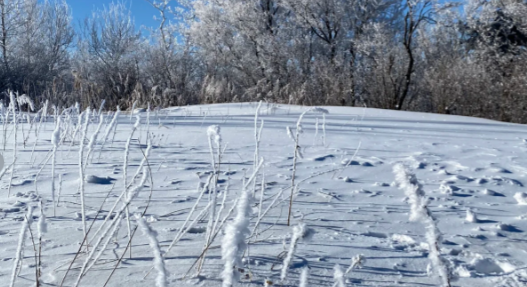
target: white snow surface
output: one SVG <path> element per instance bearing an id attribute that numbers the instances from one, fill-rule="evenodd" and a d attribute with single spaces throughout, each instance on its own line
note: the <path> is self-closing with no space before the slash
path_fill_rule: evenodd
<path id="1" fill-rule="evenodd" d="M 258 214 L 265 214 L 252 236 L 230 235 L 245 238 L 250 252 L 241 252 L 243 266 L 235 266 L 241 277 L 232 286 L 264 286 L 266 278 L 278 286 L 299 286 L 301 271 L 309 267 L 309 286 L 333 286 L 334 266 L 339 265 L 346 271 L 355 256 L 363 256 L 365 264 L 345 274 L 345 286 L 440 286 L 439 278 L 427 274 L 429 250 L 423 224 L 409 221 L 410 206 L 404 193 L 397 188 L 392 170 L 400 162 L 414 172 L 428 199 L 428 207 L 435 218 L 442 236 L 440 255 L 448 263 L 458 279 L 451 286 L 476 287 L 527 286 L 527 207 L 524 194 L 527 181 L 527 126 L 466 117 L 346 107 L 320 107 L 321 113 L 305 113 L 301 124 L 302 130 L 298 144 L 304 158 L 297 158 L 295 183 L 298 187 L 293 197 L 291 226 L 302 224 L 314 231 L 311 240 L 299 240 L 284 282 L 280 280 L 283 258 L 291 238 L 291 227 L 287 226 L 287 220 L 295 144 L 287 135 L 287 126 L 296 127 L 299 116 L 310 107 L 269 104 L 263 103 L 258 114 L 264 125 L 258 152 L 265 161 L 253 184 L 247 184 L 247 192 L 256 198 L 251 200 L 248 228 L 253 230 Z M 152 141 L 145 184 L 129 205 L 129 213 L 143 213 L 157 237 L 167 272 L 167 286 L 221 286 L 223 268 L 221 244 L 226 226 L 231 226 L 237 212 L 231 212 L 235 199 L 239 198 L 255 167 L 254 116 L 258 103 L 238 103 L 170 108 L 150 113 L 149 137 Z M 57 152 L 56 173 L 62 175 L 62 194 L 54 217 L 51 199 L 51 162 L 43 166 L 53 145 L 49 140 L 56 128 L 50 115 L 43 124 L 38 139 L 27 123 L 18 123 L 18 151 L 11 194 L 7 197 L 8 173 L 0 179 L 0 258 L 0 286 L 10 281 L 17 250 L 19 235 L 27 208 L 43 202 L 48 232 L 42 235 L 42 269 L 41 286 L 59 286 L 83 239 L 83 227 L 78 215 L 80 211 L 78 154 L 80 134 L 71 142 L 72 128 Z M 85 186 L 86 227 L 94 222 L 88 237 L 93 245 L 98 239 L 93 237 L 123 190 L 123 159 L 126 141 L 135 122 L 125 111 L 119 116 L 115 141 L 108 138 L 99 157 L 103 136 L 93 144 L 94 156 L 84 172 L 92 178 L 114 179 L 108 185 L 88 180 Z M 157 276 L 148 237 L 137 231 L 125 255 L 106 286 L 154 286 Z M 83 277 L 79 286 L 103 286 L 128 245 L 127 223 L 124 219 L 118 232 L 96 263 Z M 206 253 L 206 259 L 197 275 L 210 216 L 206 212 L 196 219 L 212 198 L 210 191 L 218 190 L 217 211 L 227 188 L 228 192 L 220 218 L 228 218 Z M 141 120 L 129 149 L 128 184 L 141 182 L 141 174 L 132 182 L 147 146 L 146 113 L 134 112 Z M 35 286 L 35 260 L 30 235 L 26 237 L 21 271 L 14 286 Z M 208 126 L 221 127 L 222 154 L 217 176 L 213 176 L 208 139 Z M 88 253 L 84 247 L 64 280 L 63 286 L 73 286 Z M 179 232 L 198 198 L 202 198 L 189 220 L 196 222 L 168 253 L 164 254 L 170 243 Z M 13 159 L 13 124 L 7 123 L 6 148 L 2 153 L 7 163 Z M 314 130 L 325 116 L 325 135 Z M 77 124 L 76 118 L 63 117 L 63 126 Z M 113 116 L 105 113 L 103 128 L 107 129 Z M 260 202 L 262 173 L 266 175 L 261 207 Z M 90 124 L 86 137 L 90 138 L 98 125 Z M 31 148 L 36 140 L 35 161 L 31 162 Z M 477 216 L 477 220 L 467 220 L 467 210 Z M 32 224 L 33 235 L 37 235 L 37 225 Z M 138 223 L 130 221 L 132 232 Z M 43 168 L 35 184 L 35 175 Z M 28 142 L 22 143 L 29 130 Z M 273 201 L 275 206 L 264 212 Z M 122 210 L 120 202 L 114 210 Z"/>

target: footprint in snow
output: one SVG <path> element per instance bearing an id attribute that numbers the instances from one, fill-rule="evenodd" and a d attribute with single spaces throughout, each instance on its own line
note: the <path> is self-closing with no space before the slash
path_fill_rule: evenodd
<path id="1" fill-rule="evenodd" d="M 489 189 L 484 189 L 482 193 L 486 195 L 492 196 L 505 197 L 505 195 Z"/>
<path id="2" fill-rule="evenodd" d="M 497 224 L 496 228 L 502 231 L 512 232 L 519 233 L 523 232 L 523 231 L 519 229 L 512 225 L 503 223 L 498 223 L 500 224 Z"/>
<path id="3" fill-rule="evenodd" d="M 378 238 L 383 239 L 385 239 L 389 237 L 387 234 L 379 232 L 374 232 L 369 231 L 369 232 L 359 234 L 363 236 Z"/>
<path id="4" fill-rule="evenodd" d="M 346 166 L 359 165 L 361 164 L 357 161 L 348 159 L 345 159 L 341 161 L 341 165 Z"/>
<path id="5" fill-rule="evenodd" d="M 332 159 L 336 157 L 335 156 L 331 154 L 327 155 L 325 155 L 316 157 L 311 160 L 314 161 L 324 161 L 328 159 Z"/>
<path id="6" fill-rule="evenodd" d="M 488 169 L 488 171 L 494 173 L 498 173 L 511 174 L 513 173 L 509 170 L 504 168 L 498 167 L 495 167 Z"/>
<path id="7" fill-rule="evenodd" d="M 500 185 L 507 184 L 515 186 L 523 187 L 523 185 L 520 181 L 515 179 L 498 176 L 494 177 L 493 177 L 489 180 L 491 180 L 493 185 L 502 186 Z"/>

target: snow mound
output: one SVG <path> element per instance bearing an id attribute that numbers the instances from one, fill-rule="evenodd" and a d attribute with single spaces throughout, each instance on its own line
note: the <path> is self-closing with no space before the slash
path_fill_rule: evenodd
<path id="1" fill-rule="evenodd" d="M 86 182 L 88 183 L 104 185 L 108 185 L 112 184 L 115 179 L 110 177 L 100 177 L 93 175 L 87 175 L 85 179 Z"/>
<path id="2" fill-rule="evenodd" d="M 519 205 L 527 205 L 527 194 L 523 192 L 517 192 L 514 196 L 514 200 L 515 198 Z"/>
<path id="3" fill-rule="evenodd" d="M 477 215 L 474 212 L 469 209 L 466 212 L 466 221 L 472 223 L 478 223 L 479 219 L 478 221 Z"/>
<path id="4" fill-rule="evenodd" d="M 416 243 L 414 239 L 407 235 L 397 234 L 393 234 L 391 237 L 392 240 L 400 243 L 413 244 L 415 244 Z"/>
<path id="5" fill-rule="evenodd" d="M 493 274 L 497 274 L 508 273 L 514 271 L 515 267 L 509 263 L 505 262 L 501 262 L 488 258 L 478 258 L 473 260 L 469 266 L 471 270 L 472 270 L 479 274 L 489 275 Z"/>

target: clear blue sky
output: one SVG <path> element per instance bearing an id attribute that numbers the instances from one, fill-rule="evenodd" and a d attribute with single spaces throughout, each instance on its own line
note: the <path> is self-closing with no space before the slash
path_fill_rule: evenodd
<path id="1" fill-rule="evenodd" d="M 153 16 L 159 16 L 158 11 L 151 6 L 150 4 L 143 0 L 127 0 L 123 1 L 101 0 L 66 0 L 72 11 L 73 21 L 75 27 L 79 21 L 83 21 L 85 17 L 90 16 L 92 12 L 97 9 L 102 9 L 105 5 L 106 7 L 113 2 L 124 2 L 130 9 L 136 25 L 138 29 L 142 26 L 153 27 L 157 27 L 158 23 L 157 21 L 153 20 Z"/>

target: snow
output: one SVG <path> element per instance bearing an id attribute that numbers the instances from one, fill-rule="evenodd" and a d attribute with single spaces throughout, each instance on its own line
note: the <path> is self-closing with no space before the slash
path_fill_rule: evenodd
<path id="1" fill-rule="evenodd" d="M 55 216 L 51 216 L 51 163 L 45 163 L 53 147 L 56 127 L 52 117 L 44 118 L 38 134 L 23 121 L 18 123 L 17 157 L 10 197 L 7 193 L 10 175 L 8 170 L 0 180 L 0 186 L 4 191 L 0 199 L 0 282 L 10 282 L 28 207 L 38 208 L 41 201 L 46 215 L 47 232 L 42 234 L 42 285 L 59 286 L 67 272 L 63 286 L 74 286 L 82 269 L 85 273 L 78 286 L 103 286 L 120 260 L 107 286 L 155 286 L 160 261 L 165 264 L 167 286 L 222 286 L 222 274 L 233 264 L 234 286 L 265 286 L 266 279 L 274 285 L 299 286 L 302 273 L 310 278 L 306 286 L 333 286 L 336 265 L 338 281 L 350 286 L 439 286 L 441 282 L 433 270 L 427 276 L 430 248 L 426 225 L 410 220 L 412 202 L 418 210 L 424 202 L 411 200 L 395 183 L 394 166 L 401 163 L 410 168 L 427 197 L 426 204 L 441 234 L 440 255 L 458 280 L 451 285 L 467 287 L 523 286 L 527 279 L 526 265 L 527 199 L 524 186 L 527 182 L 527 146 L 524 141 L 527 126 L 466 117 L 358 108 L 332 107 L 316 108 L 262 103 L 256 123 L 254 118 L 258 102 L 169 108 L 150 115 L 150 125 L 147 129 L 146 113 L 133 113 L 141 119 L 134 121 L 128 113 L 104 114 L 103 135 L 93 139 L 93 156 L 85 171 L 84 205 L 89 244 L 82 244 L 84 237 L 79 193 L 79 133 L 73 138 L 76 116 L 62 118 L 64 140 L 58 146 L 55 169 L 61 193 Z M 131 214 L 143 214 L 151 229 L 156 231 L 160 250 L 152 253 L 151 238 L 139 231 L 134 233 L 129 250 L 125 205 Z M 30 236 L 26 233 L 20 272 L 14 286 L 35 286 L 34 253 Z M 280 278 L 290 241 L 292 228 L 302 224 L 311 229 L 310 240 L 300 240 L 287 264 L 288 268 L 283 282 Z M 5 150 L 1 152 L 7 163 L 14 161 L 14 124 L 8 123 Z M 139 123 L 128 147 L 126 187 L 123 178 L 125 148 L 135 122 Z M 221 146 L 221 158 L 214 151 L 215 167 L 211 166 L 210 139 Z M 201 271 L 197 274 L 207 235 L 214 241 L 208 248 Z M 293 193 L 291 226 L 286 226 L 291 189 Z M 299 150 L 304 156 L 293 166 L 296 136 Z M 86 144 L 99 126 L 88 125 Z M 215 217 L 210 216 L 212 201 L 218 197 Z M 130 221 L 132 233 L 137 226 L 137 221 Z M 92 113 L 92 122 L 98 122 L 98 115 Z M 35 223 L 31 228 L 36 236 L 38 227 Z M 110 135 L 114 127 L 116 131 L 115 140 Z M 296 188 L 291 188 L 293 172 Z M 210 218 L 219 221 L 210 226 Z M 211 227 L 221 231 L 209 233 Z M 258 136 L 262 119 L 262 134 Z M 33 158 L 31 151 L 36 141 Z"/>

